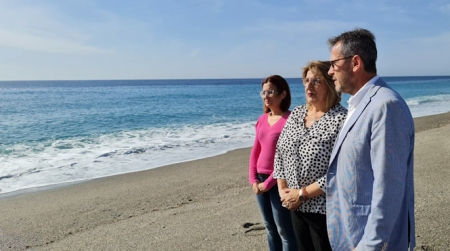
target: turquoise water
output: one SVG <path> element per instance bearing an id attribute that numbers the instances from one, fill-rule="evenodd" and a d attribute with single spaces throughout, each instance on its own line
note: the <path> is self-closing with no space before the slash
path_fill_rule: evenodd
<path id="1" fill-rule="evenodd" d="M 170 164 L 219 154 L 234 149 L 251 146 L 254 134 L 254 123 L 262 111 L 262 103 L 259 95 L 261 79 L 215 79 L 211 80 L 132 80 L 96 81 L 28 81 L 0 82 L 0 105 L 2 112 L 0 123 L 0 187 L 2 193 L 28 188 L 88 179 L 148 169 Z M 415 117 L 441 113 L 450 111 L 450 77 L 389 77 L 384 79 L 404 97 Z M 293 95 L 292 107 L 305 103 L 301 79 L 288 79 Z M 346 107 L 348 96 L 344 94 L 342 104 Z"/>

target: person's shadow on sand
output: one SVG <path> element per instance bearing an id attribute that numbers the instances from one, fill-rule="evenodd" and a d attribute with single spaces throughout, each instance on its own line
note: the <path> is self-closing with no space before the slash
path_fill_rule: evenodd
<path id="1" fill-rule="evenodd" d="M 260 225 L 260 223 L 244 223 L 243 226 L 243 228 L 249 229 L 244 232 L 247 233 L 253 231 L 261 230 L 265 230 L 265 227 L 263 226 L 258 226 L 256 225 Z"/>

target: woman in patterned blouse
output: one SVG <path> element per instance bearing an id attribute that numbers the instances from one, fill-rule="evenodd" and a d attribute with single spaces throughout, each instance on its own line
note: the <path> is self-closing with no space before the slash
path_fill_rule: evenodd
<path id="1" fill-rule="evenodd" d="M 290 210 L 299 249 L 308 251 L 315 250 L 331 250 L 327 234 L 326 219 L 326 207 L 325 194 L 326 174 L 331 153 L 341 127 L 346 118 L 347 110 L 339 104 L 341 95 L 335 89 L 334 81 L 327 73 L 331 65 L 330 61 L 312 61 L 303 70 L 302 78 L 305 91 L 306 105 L 300 105 L 293 110 L 278 140 L 274 163 L 274 172 L 273 177 L 277 179 L 280 195 L 283 205 Z"/>
<path id="2" fill-rule="evenodd" d="M 279 194 L 276 180 L 272 178 L 275 150 L 278 138 L 290 113 L 289 109 L 291 102 L 291 98 L 290 89 L 285 79 L 277 75 L 272 75 L 263 80 L 262 85 L 261 97 L 264 104 L 264 113 L 261 115 L 256 124 L 256 135 L 249 162 L 249 181 L 253 191 L 256 195 L 257 200 L 262 216 L 264 224 L 266 228 L 269 250 L 274 251 L 279 250 L 292 251 L 297 250 L 296 240 L 289 211 L 283 207 Z"/>

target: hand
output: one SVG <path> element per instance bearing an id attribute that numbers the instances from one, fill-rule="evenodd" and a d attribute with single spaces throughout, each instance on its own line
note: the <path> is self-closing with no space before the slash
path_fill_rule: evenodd
<path id="1" fill-rule="evenodd" d="M 301 204 L 301 202 L 299 201 L 295 202 L 287 202 L 283 203 L 283 206 L 287 208 L 288 210 L 295 211 Z"/>
<path id="2" fill-rule="evenodd" d="M 258 182 L 256 182 L 252 184 L 252 189 L 254 193 L 258 195 L 262 194 L 262 193 L 259 189 L 259 185 L 260 183 Z"/>
<path id="3" fill-rule="evenodd" d="M 258 186 L 260 192 L 263 193 L 267 191 L 265 188 L 263 183 L 259 183 Z"/>
<path id="4" fill-rule="evenodd" d="M 298 189 L 287 189 L 286 193 L 287 193 L 285 200 L 290 203 L 294 203 L 299 202 L 300 190 Z"/>
<path id="5" fill-rule="evenodd" d="M 284 202 L 288 195 L 288 188 L 279 188 L 279 194 L 281 202 Z"/>
<path id="6" fill-rule="evenodd" d="M 284 189 L 280 195 L 283 206 L 292 211 L 298 208 L 301 204 L 300 200 L 299 199 L 299 190 L 295 189 Z"/>

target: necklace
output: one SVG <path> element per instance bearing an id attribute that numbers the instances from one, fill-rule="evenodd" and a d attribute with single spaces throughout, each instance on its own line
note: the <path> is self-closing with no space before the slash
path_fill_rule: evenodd
<path id="1" fill-rule="evenodd" d="M 282 116 L 286 113 L 284 112 L 280 114 L 274 114 L 272 111 L 271 113 L 270 111 L 269 116 Z"/>
<path id="2" fill-rule="evenodd" d="M 311 126 L 317 122 L 318 122 L 318 121 L 321 117 L 322 116 L 317 117 L 312 115 L 310 115 L 312 118 L 310 123 L 310 127 Z"/>

